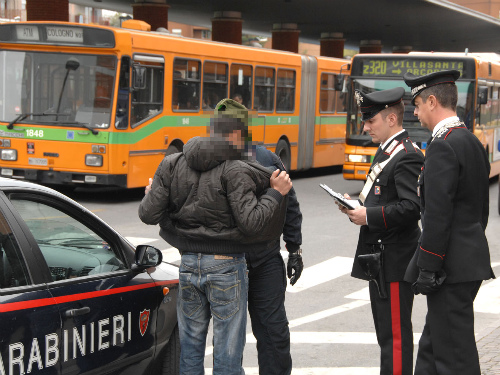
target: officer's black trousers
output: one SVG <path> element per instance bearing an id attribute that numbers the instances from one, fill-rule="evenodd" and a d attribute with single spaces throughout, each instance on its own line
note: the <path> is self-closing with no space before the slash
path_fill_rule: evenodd
<path id="1" fill-rule="evenodd" d="M 413 371 L 413 337 L 411 317 L 414 296 L 409 283 L 402 281 L 396 282 L 386 283 L 388 299 L 381 299 L 376 286 L 374 282 L 369 282 L 369 288 L 372 311 L 377 338 L 378 343 L 381 349 L 380 375 L 411 375 Z"/>
<path id="2" fill-rule="evenodd" d="M 481 284 L 481 280 L 467 283 L 445 284 L 435 293 L 427 295 L 427 302 L 428 310 L 425 324 L 419 344 L 415 370 L 415 375 L 480 375 L 480 367 L 474 332 L 474 320 L 473 303 Z"/>
<path id="3" fill-rule="evenodd" d="M 257 340 L 259 375 L 290 375 L 292 367 L 292 361 L 290 353 L 290 336 L 284 301 L 285 303 L 286 279 L 285 266 L 281 256 L 279 253 L 255 268 L 249 266 L 249 282 L 248 305 L 253 333 Z"/>

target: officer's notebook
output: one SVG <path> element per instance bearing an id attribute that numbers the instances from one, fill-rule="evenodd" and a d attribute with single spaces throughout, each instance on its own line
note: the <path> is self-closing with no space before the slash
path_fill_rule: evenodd
<path id="1" fill-rule="evenodd" d="M 352 210 L 350 209 L 354 209 L 360 205 L 358 201 L 357 200 L 347 199 L 342 195 L 332 190 L 331 188 L 324 184 L 323 184 L 318 185 L 322 188 L 332 196 L 338 204 L 340 204 L 346 208 Z"/>

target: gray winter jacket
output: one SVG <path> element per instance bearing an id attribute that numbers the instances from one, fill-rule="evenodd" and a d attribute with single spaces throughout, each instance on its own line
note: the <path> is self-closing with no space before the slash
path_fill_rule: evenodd
<path id="1" fill-rule="evenodd" d="M 139 216 L 144 223 L 153 225 L 160 224 L 160 236 L 181 252 L 196 252 L 220 254 L 244 253 L 272 245 L 282 232 L 286 211 L 286 201 L 277 190 L 270 188 L 270 177 L 272 172 L 254 161 L 236 160 L 242 158 L 240 154 L 226 142 L 221 139 L 195 137 L 186 143 L 183 152 L 167 156 L 160 164 L 155 174 L 151 190 L 143 199 L 139 208 Z"/>

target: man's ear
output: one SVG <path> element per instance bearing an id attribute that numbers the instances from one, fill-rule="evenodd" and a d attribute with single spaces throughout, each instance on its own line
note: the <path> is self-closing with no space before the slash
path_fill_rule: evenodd
<path id="1" fill-rule="evenodd" d="M 437 105 L 438 103 L 437 98 L 433 95 L 431 93 L 427 99 L 427 101 L 429 104 L 430 109 L 434 109 Z"/>
<path id="2" fill-rule="evenodd" d="M 398 124 L 398 120 L 397 115 L 393 112 L 392 112 L 387 115 L 387 119 L 389 122 L 389 126 L 392 127 L 396 126 Z"/>

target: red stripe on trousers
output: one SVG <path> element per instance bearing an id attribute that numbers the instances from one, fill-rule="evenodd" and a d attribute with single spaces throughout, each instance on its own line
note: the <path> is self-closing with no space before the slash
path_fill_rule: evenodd
<path id="1" fill-rule="evenodd" d="M 393 346 L 393 375 L 402 375 L 402 346 L 401 327 L 400 308 L 399 285 L 398 281 L 390 283 L 391 301 L 392 330 Z"/>

